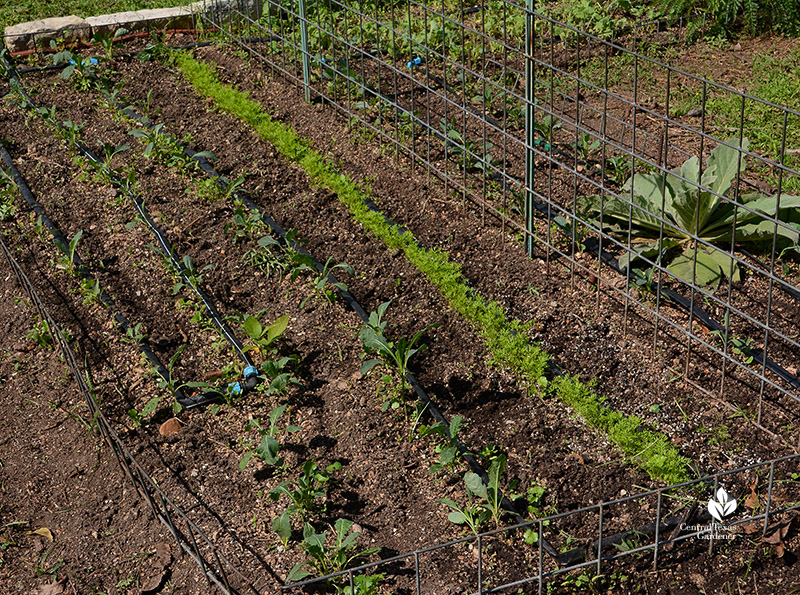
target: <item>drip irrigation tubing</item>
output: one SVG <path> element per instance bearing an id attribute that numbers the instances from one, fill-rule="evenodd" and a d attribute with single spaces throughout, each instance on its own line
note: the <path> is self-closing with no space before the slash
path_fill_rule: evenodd
<path id="1" fill-rule="evenodd" d="M 94 423 L 138 493 L 149 505 L 152 513 L 167 528 L 179 547 L 197 563 L 209 584 L 213 583 L 225 593 L 231 594 L 235 592 L 231 588 L 225 567 L 231 571 L 256 593 L 253 582 L 241 573 L 223 554 L 219 553 L 204 531 L 188 518 L 187 513 L 170 499 L 143 468 L 114 430 L 100 408 L 79 367 L 74 353 L 55 319 L 51 316 L 38 292 L 21 266 L 14 258 L 0 234 L 0 248 L 18 281 L 31 300 L 41 319 L 46 321 L 92 415 Z M 202 554 L 197 542 L 210 547 L 214 559 L 220 564 L 218 571 L 209 556 Z M 191 542 L 176 524 L 170 509 L 185 525 L 191 538 Z"/>
<path id="2" fill-rule="evenodd" d="M 15 165 L 11 155 L 0 140 L 0 157 L 10 171 L 13 180 L 20 194 L 50 232 L 57 247 L 63 251 L 69 253 L 69 243 L 63 234 L 46 213 L 43 207 L 38 201 L 21 173 Z M 134 337 L 137 346 L 161 378 L 167 382 L 170 382 L 170 374 L 153 350 L 145 337 Z M 134 327 L 124 315 L 115 309 L 112 299 L 104 289 L 100 288 L 99 300 L 112 312 L 115 323 L 123 334 Z M 88 268 L 78 253 L 74 251 L 70 256 L 76 272 L 82 279 L 92 281 L 93 277 L 88 273 Z M 185 395 L 182 389 L 178 386 L 173 393 L 174 398 L 183 406 L 188 408 L 196 406 L 197 396 L 189 397 Z"/>
<path id="3" fill-rule="evenodd" d="M 138 215 L 156 238 L 162 253 L 187 286 L 191 288 L 201 301 L 207 314 L 222 336 L 227 340 L 244 364 L 243 383 L 235 383 L 234 388 L 241 395 L 253 389 L 259 381 L 258 371 L 244 351 L 243 346 L 221 318 L 212 300 L 198 285 L 193 275 L 182 262 L 177 259 L 173 247 L 164 233 L 152 218 L 146 208 L 143 200 L 133 193 L 127 183 L 123 182 L 116 173 L 83 144 L 76 139 L 71 139 L 73 146 L 103 172 L 114 185 L 128 196 Z M 16 88 L 25 102 L 25 106 L 32 111 L 37 111 L 36 105 L 24 88 L 13 66 L 4 55 L 0 55 L 12 88 Z M 222 397 L 222 393 L 214 391 L 202 394 L 192 402 L 193 406 L 203 405 Z M 66 130 L 59 122 L 51 122 L 57 129 Z"/>
<path id="4" fill-rule="evenodd" d="M 462 457 L 474 472 L 479 475 L 484 483 L 488 485 L 489 481 L 488 474 L 462 441 L 450 434 L 450 422 L 428 395 L 413 373 L 408 371 L 405 378 L 434 420 L 442 425 L 447 437 L 456 447 Z M 195 160 L 204 172 L 215 181 L 224 192 L 230 187 L 202 153 L 197 151 L 174 138 L 169 138 L 182 149 L 187 156 Z M 233 195 L 249 210 L 258 215 L 276 236 L 286 242 L 286 232 L 279 223 L 264 213 L 246 193 L 235 188 Z M 368 323 L 369 315 L 350 292 L 339 283 L 334 275 L 328 271 L 327 278 L 342 298 L 364 323 Z M 131 106 L 123 106 L 113 98 L 101 87 L 97 87 L 119 111 L 146 127 L 152 129 L 156 126 L 146 118 L 140 116 Z M 302 254 L 308 256 L 316 269 L 321 273 L 325 273 L 325 267 L 297 241 L 289 240 L 292 248 Z M 519 521 L 523 518 L 507 497 L 503 495 L 501 505 Z M 558 552 L 542 537 L 542 546 L 554 559 L 558 559 Z"/>
<path id="5" fill-rule="evenodd" d="M 661 295 L 693 315 L 711 332 L 725 333 L 725 327 L 699 306 L 676 291 L 659 285 L 658 289 L 649 288 L 654 293 L 660 291 Z M 800 390 L 800 378 L 759 350 L 746 346 L 738 347 L 746 355 L 775 374 L 795 389 Z M 432 127 L 410 111 L 395 103 L 388 97 L 373 89 L 365 88 L 365 92 L 389 103 L 391 107 L 417 122 L 423 129 L 427 128 L 434 137 L 450 146 L 455 146 L 467 152 L 467 149 Z M 607 265 L 618 274 L 627 277 L 626 267 L 620 267 L 617 258 L 600 248 L 599 243 L 590 237 L 583 241 L 585 248 L 597 255 Z M 543 214 L 549 223 L 555 223 L 562 235 L 569 240 L 573 239 L 561 223 L 555 221 L 552 205 L 536 199 L 533 204 L 536 210 Z M 553 143 L 549 143 L 543 139 L 536 139 L 545 145 L 544 150 L 551 150 L 567 157 L 574 157 L 571 153 L 565 151 Z M 785 283 L 778 280 L 778 284 L 782 291 L 795 298 L 800 298 L 800 291 Z M 500 181 L 507 188 L 505 179 L 498 172 L 490 172 L 488 177 Z M 432 80 L 447 90 L 451 88 L 436 75 L 428 75 Z M 483 117 L 479 110 L 464 102 L 465 107 L 479 116 Z M 500 123 L 486 115 L 487 122 L 500 128 Z M 325 65 L 342 76 L 348 76 L 335 66 Z M 473 154 L 477 159 L 482 159 L 479 155 Z M 731 346 L 734 338 L 728 339 Z M 378 209 L 373 203 L 370 208 Z"/>

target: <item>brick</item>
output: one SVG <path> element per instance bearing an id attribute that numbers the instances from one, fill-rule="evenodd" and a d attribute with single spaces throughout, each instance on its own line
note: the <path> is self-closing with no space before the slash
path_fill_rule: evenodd
<path id="1" fill-rule="evenodd" d="M 192 7 L 187 6 L 179 6 L 181 7 L 150 9 L 141 10 L 137 12 L 141 20 L 140 24 L 142 29 L 162 29 L 166 28 L 175 29 L 188 29 L 194 27 Z"/>
<path id="2" fill-rule="evenodd" d="M 27 50 L 35 49 L 35 45 L 47 46 L 51 40 L 60 39 L 67 41 L 88 41 L 91 35 L 91 28 L 85 20 L 73 15 L 68 16 L 51 18 L 23 23 L 6 27 L 4 32 L 6 48 L 12 53 Z"/>
<path id="3" fill-rule="evenodd" d="M 135 26 L 141 19 L 139 13 L 134 11 L 124 12 L 88 17 L 86 20 L 92 29 L 93 35 L 99 33 L 102 35 L 113 35 L 118 29 L 123 28 L 129 31 L 135 30 Z"/>

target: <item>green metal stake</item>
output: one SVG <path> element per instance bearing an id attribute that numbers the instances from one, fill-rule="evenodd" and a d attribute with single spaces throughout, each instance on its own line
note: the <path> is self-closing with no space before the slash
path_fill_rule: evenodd
<path id="1" fill-rule="evenodd" d="M 303 68 L 303 73 L 305 97 L 307 102 L 311 102 L 310 71 L 311 67 L 308 43 L 308 39 L 306 7 L 305 0 L 298 0 L 299 6 L 301 39 Z"/>
<path id="2" fill-rule="evenodd" d="M 535 69 L 533 56 L 534 52 L 534 18 L 535 0 L 527 0 L 526 27 L 525 37 L 526 43 L 526 98 L 525 115 L 526 137 L 526 162 L 524 214 L 525 218 L 525 249 L 529 256 L 533 256 L 534 197 L 533 193 L 534 181 L 534 154 L 533 149 L 535 141 L 534 114 L 534 95 Z"/>

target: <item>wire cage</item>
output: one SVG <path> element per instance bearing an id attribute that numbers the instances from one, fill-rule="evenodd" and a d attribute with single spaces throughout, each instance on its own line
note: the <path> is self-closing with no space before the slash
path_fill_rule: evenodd
<path id="1" fill-rule="evenodd" d="M 474 6 L 444 0 L 440 3 L 319 0 L 269 0 L 258 20 L 234 2 L 209 2 L 203 21 L 263 62 L 266 69 L 294 83 L 307 100 L 326 102 L 393 150 L 402 151 L 444 183 L 446 189 L 469 199 L 525 241 L 526 250 L 573 289 L 578 285 L 595 295 L 596 308 L 602 308 L 601 296 L 613 295 L 624 309 L 625 327 L 631 314 L 650 323 L 653 345 L 681 346 L 685 377 L 720 395 L 735 381 L 747 396 L 736 406 L 753 412 L 757 423 L 774 428 L 786 423 L 800 394 L 796 363 L 800 339 L 796 331 L 800 281 L 796 258 L 800 224 L 798 136 L 800 113 L 684 71 L 670 64 L 680 46 L 702 34 L 704 20 L 658 20 L 628 28 L 604 38 L 580 31 L 534 10 L 533 5 L 497 0 Z"/>

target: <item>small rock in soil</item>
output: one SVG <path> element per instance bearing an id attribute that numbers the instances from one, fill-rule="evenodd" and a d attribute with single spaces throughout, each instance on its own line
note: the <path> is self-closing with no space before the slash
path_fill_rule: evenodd
<path id="1" fill-rule="evenodd" d="M 159 429 L 159 433 L 163 436 L 168 436 L 176 434 L 181 431 L 182 427 L 178 419 L 172 418 L 162 424 Z"/>

